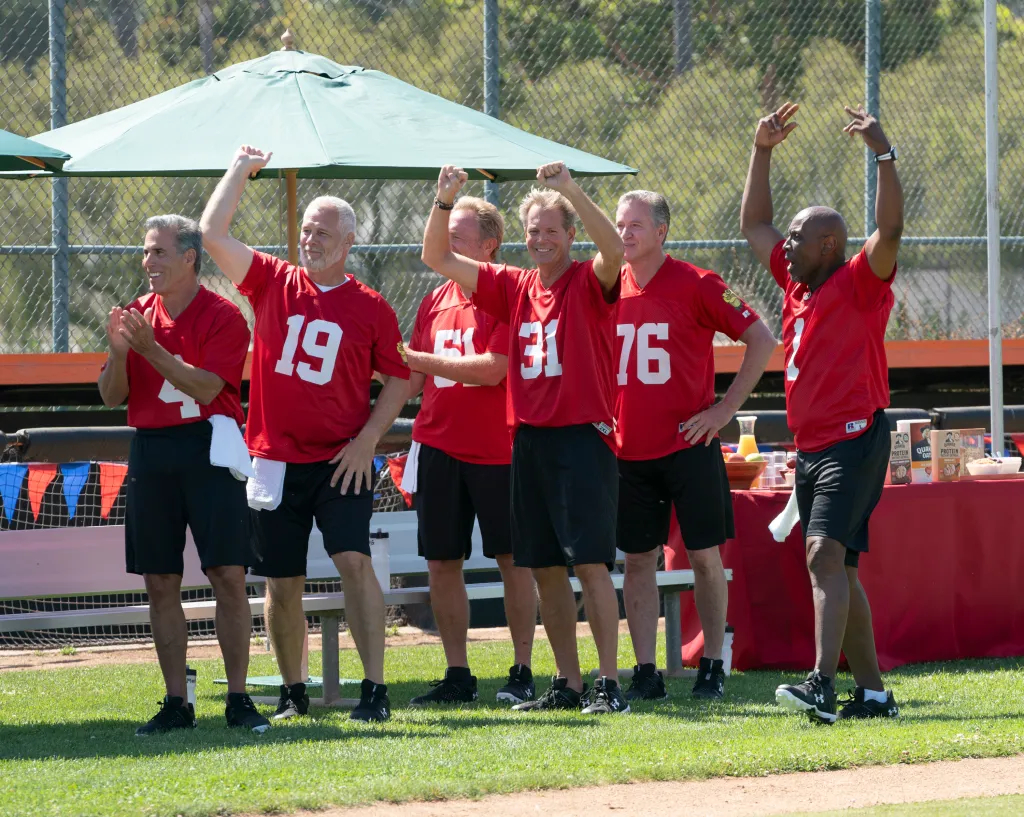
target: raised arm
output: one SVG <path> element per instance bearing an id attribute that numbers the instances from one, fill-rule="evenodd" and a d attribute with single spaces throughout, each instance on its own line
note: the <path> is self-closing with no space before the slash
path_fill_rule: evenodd
<path id="1" fill-rule="evenodd" d="M 229 235 L 229 230 L 247 180 L 268 164 L 272 154 L 244 144 L 235 154 L 227 171 L 218 184 L 205 209 L 200 221 L 203 237 L 203 246 L 217 265 L 233 283 L 241 285 L 252 263 L 253 249 Z"/>
<path id="2" fill-rule="evenodd" d="M 425 229 L 421 259 L 431 269 L 458 284 L 468 293 L 476 292 L 479 266 L 477 262 L 453 252 L 450 247 L 449 224 L 451 209 L 457 195 L 468 178 L 468 174 L 460 168 L 447 164 L 440 171 L 437 187 L 437 198 L 431 209 Z M 439 208 L 438 202 L 445 206 Z"/>
<path id="3" fill-rule="evenodd" d="M 708 446 L 719 430 L 729 422 L 747 399 L 761 377 L 777 344 L 771 332 L 762 320 L 758 319 L 749 326 L 738 339 L 747 345 L 740 367 L 722 400 L 691 418 L 684 424 L 686 441 L 695 444 L 703 440 Z"/>
<path id="4" fill-rule="evenodd" d="M 741 230 L 758 261 L 766 268 L 770 268 L 771 251 L 783 237 L 773 223 L 773 208 L 769 177 L 772 150 L 785 139 L 797 127 L 797 123 L 789 121 L 799 108 L 796 104 L 786 103 L 775 112 L 759 120 L 757 127 L 741 205 L 740 224 Z"/>
<path id="5" fill-rule="evenodd" d="M 864 248 L 873 273 L 881 280 L 890 280 L 894 270 L 903 229 L 903 194 L 893 158 L 877 162 L 877 187 L 875 207 L 875 219 L 877 228 L 867 240 Z M 865 112 L 862 106 L 855 110 L 846 106 L 845 111 L 853 120 L 844 127 L 844 132 L 860 135 L 868 148 L 878 155 L 890 154 L 892 147 L 876 118 Z"/>
<path id="6" fill-rule="evenodd" d="M 470 385 L 494 386 L 498 384 L 506 377 L 508 366 L 508 356 L 493 352 L 486 352 L 482 354 L 457 357 L 438 355 L 407 349 L 408 364 L 412 371 L 443 378 Z"/>
<path id="7" fill-rule="evenodd" d="M 539 167 L 537 173 L 537 180 L 545 186 L 555 190 L 568 199 L 575 209 L 588 235 L 597 244 L 598 254 L 594 260 L 594 272 L 606 293 L 611 292 L 617 284 L 622 264 L 624 251 L 621 238 L 612 222 L 586 194 L 572 178 L 563 162 L 554 162 Z"/>

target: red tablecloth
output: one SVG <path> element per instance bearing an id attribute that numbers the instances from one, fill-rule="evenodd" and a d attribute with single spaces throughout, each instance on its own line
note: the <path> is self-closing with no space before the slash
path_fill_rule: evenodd
<path id="1" fill-rule="evenodd" d="M 871 602 L 880 665 L 883 672 L 906 663 L 968 658 L 1024 655 L 1024 480 L 887 486 L 870 522 L 870 553 L 861 558 L 860 575 Z M 775 668 L 799 670 L 812 668 L 814 656 L 812 599 L 799 524 L 783 544 L 773 541 L 767 525 L 786 506 L 788 492 L 734 491 L 733 496 L 737 536 L 722 547 L 723 563 L 733 570 L 727 621 L 734 627 L 733 666 L 739 669 Z M 703 639 L 691 594 L 684 594 L 682 603 L 683 661 L 694 666 L 702 653 Z M 670 570 L 689 567 L 674 519 L 665 559 Z"/>

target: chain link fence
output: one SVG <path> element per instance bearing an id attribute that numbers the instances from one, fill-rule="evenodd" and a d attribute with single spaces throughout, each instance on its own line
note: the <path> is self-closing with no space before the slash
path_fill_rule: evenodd
<path id="1" fill-rule="evenodd" d="M 673 206 L 672 252 L 719 272 L 779 330 L 779 295 L 738 234 L 739 207 L 755 120 L 785 99 L 801 102 L 800 128 L 776 156 L 773 183 L 779 225 L 808 203 L 829 204 L 845 214 L 855 237 L 866 230 L 864 149 L 843 135 L 843 103 L 861 103 L 875 80 L 882 123 L 901 151 L 900 170 L 906 196 L 906 235 L 889 334 L 894 339 L 986 337 L 984 74 L 981 0 L 416 0 L 5 0 L 0 6 L 0 127 L 28 136 L 50 128 L 52 106 L 61 117 L 61 75 L 66 75 L 66 122 L 74 122 L 139 100 L 280 47 L 279 35 L 290 26 L 299 48 L 348 64 L 375 68 L 467 106 L 487 111 L 529 131 L 642 169 L 638 177 L 585 180 L 584 186 L 609 213 L 621 193 L 640 186 L 665 192 Z M 209 179 L 74 179 L 0 181 L 0 353 L 51 351 L 65 344 L 55 336 L 53 248 L 64 230 L 50 209 L 67 187 L 67 349 L 74 352 L 103 350 L 105 314 L 147 289 L 140 267 L 143 219 L 156 213 L 179 212 L 198 217 L 215 183 Z M 359 219 L 352 271 L 391 300 L 408 335 L 420 299 L 438 280 L 420 264 L 418 243 L 433 194 L 432 182 L 299 181 L 299 204 L 327 191 L 352 201 Z M 1003 333 L 1018 336 L 1024 306 L 1024 41 L 1024 2 L 1017 0 L 999 6 Z M 283 184 L 271 180 L 251 183 L 236 220 L 238 237 L 283 255 L 287 231 Z M 505 261 L 526 263 L 515 207 L 529 185 L 509 182 L 497 191 L 509 226 Z M 485 35 L 496 30 L 498 82 L 485 92 Z M 207 261 L 203 283 L 237 299 L 225 278 Z M 874 48 L 867 12 L 879 16 L 880 48 Z"/>

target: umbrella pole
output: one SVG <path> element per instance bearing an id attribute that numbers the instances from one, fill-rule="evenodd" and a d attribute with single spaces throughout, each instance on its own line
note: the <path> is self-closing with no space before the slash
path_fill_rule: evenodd
<path id="1" fill-rule="evenodd" d="M 286 185 L 286 208 L 288 231 L 288 261 L 294 265 L 298 265 L 298 245 L 297 202 L 297 170 L 285 171 Z"/>

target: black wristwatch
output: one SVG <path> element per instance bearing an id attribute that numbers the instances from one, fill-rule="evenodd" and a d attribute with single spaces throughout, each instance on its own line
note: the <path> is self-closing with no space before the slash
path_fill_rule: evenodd
<path id="1" fill-rule="evenodd" d="M 449 204 L 442 201 L 438 198 L 435 198 L 434 202 L 434 206 L 441 210 L 450 211 L 454 209 L 454 203 Z"/>
<path id="2" fill-rule="evenodd" d="M 880 162 L 891 161 L 895 162 L 897 158 L 897 150 L 895 145 L 891 145 L 890 150 L 886 153 L 875 155 L 875 161 Z"/>

